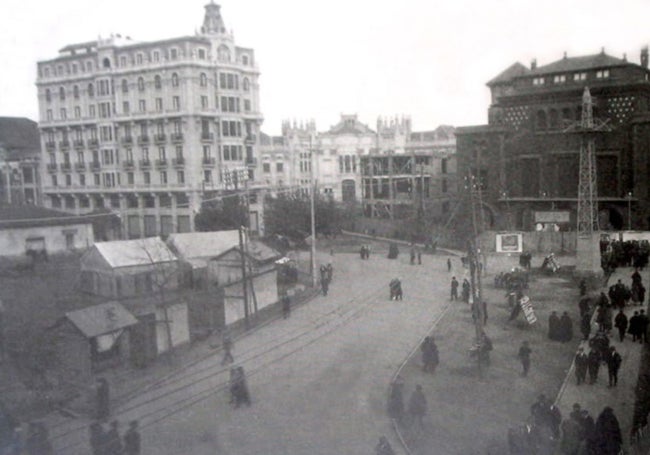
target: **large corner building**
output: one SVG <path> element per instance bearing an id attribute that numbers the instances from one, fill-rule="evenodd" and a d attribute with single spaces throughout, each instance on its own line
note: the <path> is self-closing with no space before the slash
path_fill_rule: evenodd
<path id="1" fill-rule="evenodd" d="M 218 4 L 206 4 L 203 25 L 196 35 L 142 43 L 119 35 L 63 47 L 56 58 L 39 62 L 37 80 L 42 154 L 41 170 L 45 206 L 80 214 L 106 208 L 120 215 L 124 237 L 135 238 L 195 230 L 193 216 L 200 210 L 202 201 L 241 186 L 242 180 L 253 178 L 259 128 L 262 121 L 259 104 L 258 70 L 253 50 L 235 45 L 233 34 L 227 31 Z"/>
<path id="2" fill-rule="evenodd" d="M 597 176 L 597 202 L 600 228 L 606 230 L 629 229 L 648 229 L 650 222 L 650 74 L 648 68 L 648 51 L 646 47 L 641 52 L 640 64 L 608 55 L 603 51 L 599 54 L 574 57 L 566 56 L 547 65 L 537 66 L 535 60 L 529 68 L 516 62 L 488 83 L 492 96 L 487 125 L 460 128 L 456 129 L 459 175 L 467 179 L 474 179 L 473 187 L 481 187 L 486 224 L 495 229 L 551 230 L 575 230 L 577 216 L 580 148 L 584 141 L 593 140 L 595 145 Z M 581 121 L 584 88 L 589 90 L 593 104 L 593 118 L 605 128 L 586 137 L 576 133 L 575 125 Z"/>

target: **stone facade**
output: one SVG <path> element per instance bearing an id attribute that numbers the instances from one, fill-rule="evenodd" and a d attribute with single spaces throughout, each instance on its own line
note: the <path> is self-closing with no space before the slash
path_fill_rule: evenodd
<path id="1" fill-rule="evenodd" d="M 56 58 L 38 63 L 38 91 L 42 153 L 41 168 L 46 206 L 83 214 L 101 208 L 108 208 L 121 215 L 124 237 L 137 238 L 194 230 L 193 216 L 200 208 L 203 200 L 217 197 L 225 191 L 241 189 L 243 180 L 254 179 L 259 129 L 262 119 L 259 104 L 259 73 L 253 49 L 236 46 L 232 33 L 226 31 L 218 4 L 206 4 L 203 26 L 197 35 L 143 43 L 119 35 L 64 47 Z"/>

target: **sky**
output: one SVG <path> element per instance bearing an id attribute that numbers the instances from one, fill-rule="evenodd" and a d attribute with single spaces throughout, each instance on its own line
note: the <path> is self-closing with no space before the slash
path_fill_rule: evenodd
<path id="1" fill-rule="evenodd" d="M 604 47 L 607 54 L 639 63 L 640 49 L 650 43 L 650 0 L 448 0 L 326 0 L 219 0 L 226 27 L 234 32 L 236 45 L 253 48 L 260 71 L 260 102 L 264 119 L 263 132 L 279 135 L 283 119 L 315 120 L 319 131 L 327 130 L 339 120 L 341 114 L 357 114 L 360 120 L 374 129 L 378 117 L 410 116 L 415 131 L 430 130 L 442 124 L 460 126 L 486 123 L 490 97 L 486 82 L 517 61 L 528 66 L 534 57 L 540 66 L 558 60 L 567 52 L 568 56 L 596 54 Z M 4 0 L 0 22 L 0 116 L 24 116 L 38 121 L 36 90 L 36 62 L 56 57 L 59 49 L 68 44 L 89 41 L 116 32 L 142 42 L 191 35 L 201 26 L 206 0 L 171 2 L 148 0 L 74 0 L 44 1 Z"/>

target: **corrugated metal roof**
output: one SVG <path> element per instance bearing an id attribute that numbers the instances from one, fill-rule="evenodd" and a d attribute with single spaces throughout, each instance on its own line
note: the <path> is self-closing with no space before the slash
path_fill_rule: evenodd
<path id="1" fill-rule="evenodd" d="M 158 237 L 141 239 L 119 241 L 99 242 L 93 245 L 111 267 L 115 268 L 142 265 L 147 265 L 175 261 L 177 260 L 176 256 L 172 253 L 164 242 Z"/>
<path id="2" fill-rule="evenodd" d="M 208 258 L 217 256 L 221 254 L 239 243 L 239 235 L 237 230 L 226 230 L 222 231 L 183 233 L 170 234 L 167 241 L 171 248 L 181 257 L 186 260 L 201 258 Z"/>
<path id="3" fill-rule="evenodd" d="M 77 327 L 86 337 L 91 338 L 105 334 L 137 324 L 138 321 L 124 306 L 117 302 L 109 302 L 65 313 L 65 317 Z"/>

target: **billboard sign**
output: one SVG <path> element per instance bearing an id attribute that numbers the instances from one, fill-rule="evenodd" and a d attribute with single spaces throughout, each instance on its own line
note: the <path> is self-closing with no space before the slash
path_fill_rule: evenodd
<path id="1" fill-rule="evenodd" d="M 522 234 L 518 233 L 504 233 L 502 234 L 496 234 L 496 251 L 499 253 L 521 253 L 523 250 L 523 241 Z"/>

